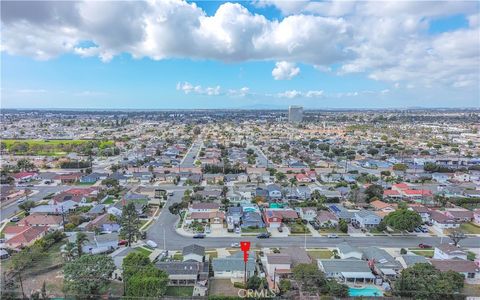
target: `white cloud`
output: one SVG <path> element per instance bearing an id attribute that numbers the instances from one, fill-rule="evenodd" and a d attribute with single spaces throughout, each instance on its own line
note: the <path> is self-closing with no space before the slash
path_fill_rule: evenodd
<path id="1" fill-rule="evenodd" d="M 178 82 L 176 86 L 176 90 L 182 91 L 186 94 L 196 94 L 200 95 L 217 96 L 221 94 L 221 88 L 219 85 L 211 87 L 202 87 L 201 85 L 197 85 L 195 86 L 188 82 Z"/>
<path id="2" fill-rule="evenodd" d="M 289 62 L 286 61 L 276 62 L 275 68 L 272 71 L 272 76 L 273 76 L 275 80 L 289 80 L 296 76 L 300 73 L 300 68 L 295 65 L 297 64 Z"/>
<path id="3" fill-rule="evenodd" d="M 247 87 L 242 87 L 242 88 L 235 90 L 237 89 L 232 89 L 228 90 L 228 93 L 226 93 L 230 96 L 246 97 L 249 93 L 250 95 L 250 89 Z"/>
<path id="4" fill-rule="evenodd" d="M 288 90 L 284 92 L 282 92 L 277 94 L 277 97 L 282 98 L 288 98 L 290 99 L 303 97 L 306 98 L 318 98 L 323 96 L 324 92 L 320 90 L 313 90 L 302 92 L 303 91 L 293 90 Z"/>
<path id="5" fill-rule="evenodd" d="M 338 74 L 365 72 L 371 79 L 390 82 L 405 87 L 413 83 L 417 86 L 447 86 L 455 88 L 479 87 L 480 35 L 478 5 L 475 1 L 330 1 L 317 2 L 297 1 L 256 1 L 257 6 L 275 5 L 286 17 L 279 20 L 270 20 L 261 15 L 252 13 L 239 3 L 223 3 L 213 15 L 208 15 L 194 3 L 170 0 L 158 1 L 82 1 L 78 2 L 68 1 L 1 1 L 1 50 L 10 54 L 28 56 L 43 60 L 50 59 L 66 53 L 73 53 L 80 56 L 96 56 L 106 63 L 120 53 L 128 53 L 137 58 L 147 57 L 156 60 L 172 58 L 210 59 L 231 62 L 240 62 L 254 60 L 266 60 L 279 62 L 271 73 L 275 79 L 291 79 L 300 72 L 295 63 L 309 64 L 322 71 L 329 71 L 333 64 Z M 428 33 L 429 25 L 436 19 L 459 14 L 467 15 L 470 27 L 433 35 Z M 219 87 L 202 88 L 186 85 L 182 90 L 187 93 L 200 92 L 213 95 L 222 93 Z M 80 47 L 83 41 L 92 41 L 95 47 Z M 285 63 L 294 65 L 287 68 L 277 65 Z"/>

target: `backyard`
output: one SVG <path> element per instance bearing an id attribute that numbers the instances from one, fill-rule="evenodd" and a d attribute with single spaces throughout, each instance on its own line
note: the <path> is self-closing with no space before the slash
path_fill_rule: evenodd
<path id="1" fill-rule="evenodd" d="M 191 297 L 193 293 L 193 286 L 168 286 L 166 292 L 165 296 L 180 297 Z"/>

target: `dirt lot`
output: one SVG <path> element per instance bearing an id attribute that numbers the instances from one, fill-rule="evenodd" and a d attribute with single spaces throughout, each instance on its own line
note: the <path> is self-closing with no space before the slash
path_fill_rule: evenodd
<path id="1" fill-rule="evenodd" d="M 62 290 L 63 286 L 63 273 L 62 268 L 58 268 L 42 274 L 34 276 L 30 276 L 23 279 L 23 283 L 25 294 L 30 295 L 32 291 L 41 290 L 44 281 L 46 284 L 46 289 L 49 296 L 62 296 L 63 294 Z"/>
<path id="2" fill-rule="evenodd" d="M 239 289 L 233 287 L 233 283 L 228 279 L 213 279 L 209 281 L 210 286 L 209 291 L 209 295 L 213 295 L 232 296 L 237 296 L 238 298 L 238 293 L 237 293 Z"/>

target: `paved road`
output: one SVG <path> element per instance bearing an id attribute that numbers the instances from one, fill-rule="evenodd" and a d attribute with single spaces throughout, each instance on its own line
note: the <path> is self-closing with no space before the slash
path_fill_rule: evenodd
<path id="1" fill-rule="evenodd" d="M 33 191 L 39 191 L 33 195 L 29 196 L 28 199 L 35 202 L 40 201 L 46 196 L 52 193 L 54 193 L 72 188 L 71 186 L 36 186 L 27 188 Z M 19 211 L 18 205 L 15 201 L 3 206 L 3 204 L 0 208 L 0 222 L 10 217 L 18 211 Z M 18 190 L 26 189 L 23 187 L 16 187 L 17 191 Z"/>
<path id="2" fill-rule="evenodd" d="M 194 141 L 191 147 L 183 159 L 180 164 L 181 167 L 195 167 L 194 163 L 197 156 L 203 144 L 203 141 L 199 138 Z"/>
<path id="3" fill-rule="evenodd" d="M 262 239 L 254 237 L 240 237 L 235 238 L 229 237 L 208 237 L 204 239 L 195 239 L 183 236 L 176 232 L 176 224 L 178 216 L 171 214 L 168 209 L 170 205 L 176 202 L 180 202 L 183 195 L 184 187 L 178 187 L 173 196 L 169 198 L 165 206 L 157 220 L 147 231 L 147 238 L 156 242 L 163 249 L 164 235 L 165 232 L 165 241 L 167 250 L 178 250 L 189 244 L 194 243 L 202 245 L 208 248 L 217 248 L 230 247 L 231 243 L 243 240 L 251 241 L 254 247 L 263 247 L 267 246 L 274 247 L 299 246 L 302 247 L 306 244 L 307 247 L 333 247 L 344 240 L 354 246 L 361 247 L 375 246 L 397 248 L 406 247 L 415 247 L 420 243 L 425 243 L 434 246 L 440 244 L 442 238 L 434 237 L 418 237 L 414 236 L 400 237 L 343 237 L 335 239 L 330 239 L 326 237 L 297 236 L 293 237 Z M 480 247 L 480 238 L 467 238 L 461 242 L 461 245 L 467 247 Z M 449 238 L 443 238 L 443 243 L 450 242 Z"/>

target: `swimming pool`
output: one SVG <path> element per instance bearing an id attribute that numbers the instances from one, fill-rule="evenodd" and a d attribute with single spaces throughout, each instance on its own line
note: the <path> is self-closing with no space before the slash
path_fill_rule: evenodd
<path id="1" fill-rule="evenodd" d="M 349 296 L 355 297 L 356 296 L 366 296 L 370 297 L 379 296 L 383 296 L 383 292 L 378 288 L 374 286 L 365 286 L 367 287 L 359 288 L 349 288 Z"/>

